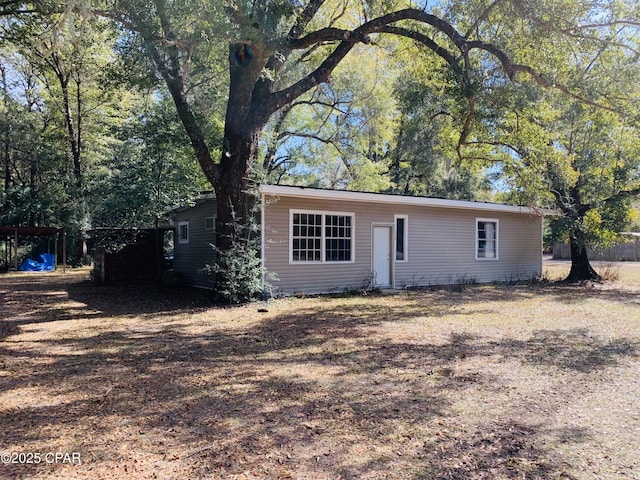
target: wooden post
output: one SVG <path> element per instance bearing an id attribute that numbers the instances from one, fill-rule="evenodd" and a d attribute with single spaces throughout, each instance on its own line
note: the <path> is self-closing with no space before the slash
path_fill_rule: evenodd
<path id="1" fill-rule="evenodd" d="M 55 235 L 54 248 L 54 271 L 56 271 L 57 270 L 58 246 L 59 231 L 58 233 L 57 231 Z"/>
<path id="2" fill-rule="evenodd" d="M 16 227 L 14 230 L 14 245 L 15 263 L 15 267 L 16 273 L 18 270 L 18 230 Z"/>
<path id="3" fill-rule="evenodd" d="M 63 250 L 63 273 L 66 273 L 66 261 L 67 263 L 66 254 L 66 232 L 63 228 L 62 233 L 64 234 L 62 235 L 63 239 L 63 246 L 62 244 Z"/>

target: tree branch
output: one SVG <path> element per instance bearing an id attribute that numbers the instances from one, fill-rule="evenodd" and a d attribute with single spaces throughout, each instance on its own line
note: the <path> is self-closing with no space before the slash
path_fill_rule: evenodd
<path id="1" fill-rule="evenodd" d="M 462 148 L 466 141 L 470 133 L 473 120 L 475 117 L 475 99 L 471 96 L 468 100 L 469 107 L 458 142 L 456 146 L 456 152 L 458 157 L 458 161 L 462 162 L 463 158 L 462 153 Z"/>
<path id="2" fill-rule="evenodd" d="M 342 42 L 321 64 L 318 68 L 300 80 L 289 87 L 274 93 L 271 96 L 272 107 L 273 111 L 277 110 L 288 103 L 297 98 L 307 91 L 321 83 L 326 82 L 334 69 L 352 49 L 355 43 L 351 42 Z"/>
<path id="3" fill-rule="evenodd" d="M 495 7 L 499 6 L 501 4 L 506 0 L 497 0 L 489 5 L 484 11 L 476 20 L 472 26 L 468 29 L 465 35 L 466 38 L 469 38 L 473 32 L 473 31 L 478 29 L 480 23 L 487 19 Z"/>
<path id="4" fill-rule="evenodd" d="M 24 14 L 28 14 L 39 13 L 40 9 L 37 8 L 37 2 L 34 2 L 36 6 L 29 8 L 32 4 L 25 5 L 26 2 L 22 0 L 8 0 L 0 2 L 0 16 L 19 15 Z"/>
<path id="5" fill-rule="evenodd" d="M 286 39 L 286 45 L 287 47 L 294 50 L 307 48 L 320 43 L 344 41 L 349 41 L 365 43 L 370 43 L 370 39 L 365 35 L 360 35 L 358 38 L 355 31 L 347 30 L 332 27 L 328 27 L 313 32 L 299 39 Z"/>
<path id="6" fill-rule="evenodd" d="M 279 138 L 280 139 L 287 137 L 295 137 L 308 139 L 317 141 L 325 144 L 334 146 L 339 152 L 340 150 L 334 138 L 323 138 L 317 134 L 297 132 L 298 131 L 284 131 L 280 133 Z"/>
<path id="7" fill-rule="evenodd" d="M 465 145 L 475 146 L 476 145 L 486 145 L 498 147 L 503 147 L 513 151 L 515 153 L 519 155 L 517 156 L 524 157 L 525 153 L 516 147 L 510 144 L 504 142 L 486 141 L 474 141 L 472 142 L 466 142 Z"/>
<path id="8" fill-rule="evenodd" d="M 432 39 L 421 33 L 400 27 L 390 26 L 386 26 L 379 29 L 377 33 L 387 33 L 412 39 L 426 47 L 445 60 L 456 72 L 460 72 L 461 68 L 456 57 L 447 50 L 439 45 Z"/>
<path id="9" fill-rule="evenodd" d="M 219 169 L 217 164 L 213 160 L 199 124 L 185 96 L 184 85 L 183 80 L 180 74 L 179 64 L 176 66 L 179 61 L 174 59 L 172 67 L 169 67 L 153 44 L 145 39 L 145 47 L 156 65 L 156 68 L 163 78 L 172 97 L 179 117 L 189 137 L 199 163 L 208 180 L 215 185 L 219 178 Z"/>
<path id="10" fill-rule="evenodd" d="M 285 44 L 289 41 L 297 39 L 301 36 L 325 0 L 310 0 L 302 12 L 298 16 L 294 24 L 289 31 L 287 37 L 287 41 L 281 43 L 279 48 L 273 46 L 273 51 L 278 52 L 272 55 L 266 64 L 266 68 L 275 72 L 279 72 L 293 50 Z"/>
<path id="11" fill-rule="evenodd" d="M 326 0 L 310 0 L 304 9 L 297 18 L 295 23 L 290 30 L 286 38 L 295 39 L 300 37 L 317 12 L 324 2 Z"/>
<path id="12" fill-rule="evenodd" d="M 271 100 L 274 111 L 321 83 L 325 82 L 336 67 L 352 49 L 355 44 L 361 42 L 370 43 L 369 34 L 378 33 L 390 24 L 403 20 L 413 20 L 430 25 L 442 32 L 462 51 L 467 41 L 455 29 L 451 24 L 435 16 L 420 10 L 410 8 L 391 13 L 366 22 L 354 30 L 350 32 L 347 39 L 333 39 L 341 42 L 332 53 L 328 55 L 318 68 L 294 84 L 278 92 L 273 92 Z M 315 35 L 311 33 L 306 37 L 310 39 Z M 336 30 L 330 29 L 334 35 Z M 304 44 L 308 47 L 309 45 L 305 40 Z"/>
<path id="13" fill-rule="evenodd" d="M 637 188 L 626 190 L 619 191 L 619 192 L 602 201 L 607 204 L 608 204 L 621 199 L 629 197 L 640 196 L 640 187 Z"/>
<path id="14" fill-rule="evenodd" d="M 547 80 L 542 74 L 533 68 L 527 65 L 513 63 L 506 53 L 494 45 L 479 41 L 469 41 L 467 44 L 469 49 L 478 49 L 483 50 L 493 55 L 500 63 L 505 73 L 510 80 L 515 82 L 517 73 L 526 73 L 537 83 L 546 88 L 553 88 L 558 90 L 581 103 L 592 106 L 619 114 L 624 113 L 613 107 L 589 100 L 575 93 L 568 86 Z"/>

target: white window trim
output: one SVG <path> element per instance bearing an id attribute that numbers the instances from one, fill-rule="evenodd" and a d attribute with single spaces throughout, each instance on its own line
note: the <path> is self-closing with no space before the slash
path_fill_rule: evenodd
<path id="1" fill-rule="evenodd" d="M 179 222 L 178 223 L 178 242 L 181 244 L 188 244 L 190 235 L 189 221 L 181 221 Z M 187 236 L 186 238 L 182 238 L 181 231 L 183 226 L 187 226 Z"/>
<path id="2" fill-rule="evenodd" d="M 319 210 L 295 209 L 289 209 L 289 239 L 288 246 L 289 264 L 294 265 L 346 264 L 351 264 L 355 263 L 355 212 L 346 212 Z M 320 261 L 297 261 L 293 260 L 293 222 L 294 214 L 309 214 L 322 216 L 321 235 L 321 248 Z M 351 216 L 351 259 L 348 261 L 325 261 L 325 215 L 347 216 Z"/>
<path id="3" fill-rule="evenodd" d="M 409 216 L 405 214 L 394 214 L 393 237 L 393 254 L 394 262 L 401 263 L 408 263 L 408 220 Z M 397 219 L 404 219 L 404 232 L 403 243 L 404 259 L 400 260 L 396 259 L 397 245 Z"/>
<path id="4" fill-rule="evenodd" d="M 475 218 L 475 259 L 479 261 L 495 261 L 499 260 L 499 242 L 500 234 L 499 223 L 499 219 L 495 218 Z M 479 247 L 479 235 L 478 222 L 490 222 L 495 223 L 495 257 L 478 257 Z"/>

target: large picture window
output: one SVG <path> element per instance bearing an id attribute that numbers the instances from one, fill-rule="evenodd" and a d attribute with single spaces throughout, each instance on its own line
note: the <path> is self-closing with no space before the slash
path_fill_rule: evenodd
<path id="1" fill-rule="evenodd" d="M 476 219 L 476 259 L 490 259 L 494 260 L 498 259 L 498 220 L 494 219 Z"/>
<path id="2" fill-rule="evenodd" d="M 319 263 L 332 262 L 353 262 L 353 213 L 299 211 L 291 211 L 291 244 L 290 259 L 292 263 L 303 262 L 315 262 Z"/>

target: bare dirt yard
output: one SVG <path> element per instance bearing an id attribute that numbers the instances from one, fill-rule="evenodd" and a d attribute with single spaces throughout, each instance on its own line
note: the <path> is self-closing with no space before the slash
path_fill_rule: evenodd
<path id="1" fill-rule="evenodd" d="M 88 270 L 43 274 L 2 274 L 0 282 L 0 479 L 254 479 L 640 479 L 640 266 L 629 264 L 620 266 L 618 282 L 575 286 L 546 283 L 533 285 L 475 286 L 426 291 L 278 300 L 234 308 L 211 307 L 204 292 L 135 286 L 98 287 L 88 281 Z M 559 276 L 569 267 L 565 262 L 549 264 L 547 278 Z"/>

